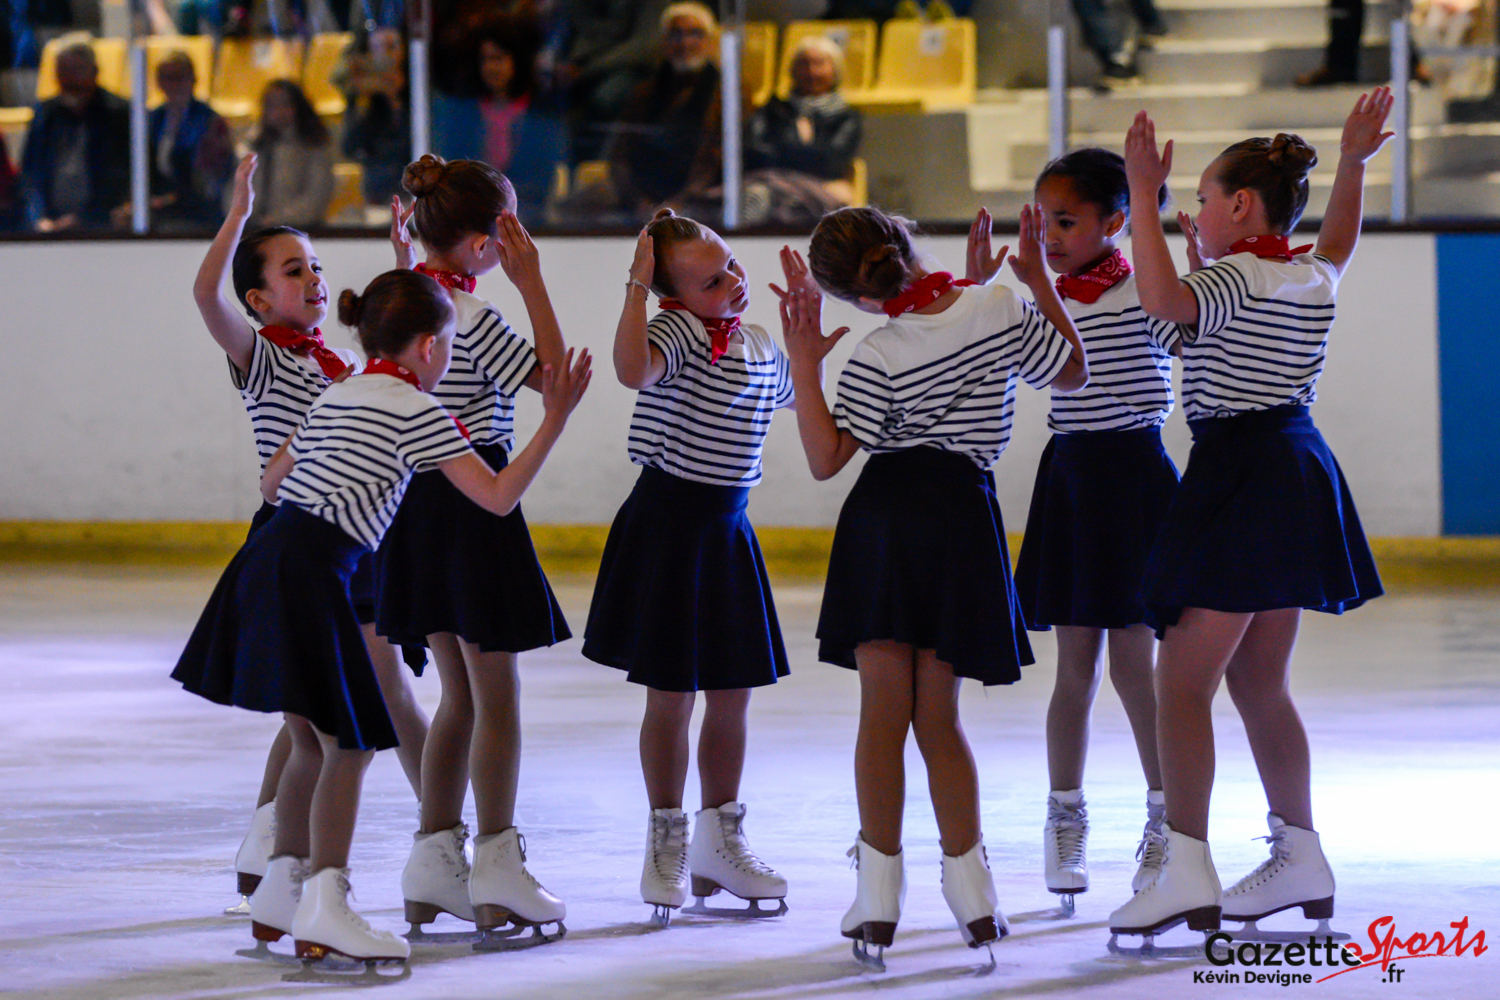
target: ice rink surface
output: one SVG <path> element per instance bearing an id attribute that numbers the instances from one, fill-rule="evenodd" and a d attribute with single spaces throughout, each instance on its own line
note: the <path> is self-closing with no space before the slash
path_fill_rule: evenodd
<path id="1" fill-rule="evenodd" d="M 820 589 L 803 584 L 777 590 L 794 674 L 755 696 L 743 796 L 752 846 L 790 879 L 789 915 L 751 923 L 683 917 L 666 930 L 651 929 L 637 892 L 647 810 L 635 749 L 643 695 L 615 671 L 581 660 L 578 640 L 523 658 L 525 747 L 517 821 L 529 844 L 529 869 L 569 905 L 565 940 L 521 953 L 474 954 L 464 945 L 416 948 L 406 973 L 371 988 L 378 997 L 642 1000 L 1009 997 L 1151 998 L 1203 996 L 1490 998 L 1500 995 L 1500 594 L 1390 596 L 1341 618 L 1306 615 L 1293 681 L 1312 738 L 1316 819 L 1339 883 L 1335 924 L 1367 947 L 1370 922 L 1392 916 L 1397 937 L 1443 931 L 1463 918 L 1491 939 L 1486 954 L 1399 960 L 1400 979 L 1375 965 L 1310 985 L 1195 983 L 1195 973 L 1216 970 L 1204 960 L 1130 961 L 1106 953 L 1108 912 L 1125 900 L 1144 813 L 1144 785 L 1120 705 L 1106 682 L 1099 698 L 1087 777 L 1092 885 L 1073 920 L 1060 920 L 1041 880 L 1041 834 L 1047 785 L 1042 724 L 1052 678 L 1052 640 L 1035 636 L 1038 661 L 1013 688 L 965 686 L 963 717 L 980 766 L 986 846 L 1013 935 L 995 949 L 999 967 L 982 977 L 983 954 L 964 949 L 939 891 L 939 849 L 919 755 L 908 746 L 907 905 L 883 977 L 859 970 L 837 928 L 856 883 L 845 856 L 857 830 L 851 771 L 858 687 L 854 674 L 816 662 L 812 637 Z M 355 984 L 287 982 L 288 969 L 235 956 L 250 943 L 248 921 L 217 915 L 234 900 L 232 858 L 247 825 L 276 719 L 210 704 L 182 692 L 167 676 L 215 576 L 204 570 L 9 568 L 0 569 L 0 900 L 0 994 L 45 998 L 254 998 L 355 992 Z M 352 862 L 357 908 L 379 927 L 403 931 L 399 878 L 415 826 L 415 803 L 393 755 L 386 752 L 370 768 Z M 1264 802 L 1238 718 L 1221 694 L 1212 835 L 1214 857 L 1226 886 L 1265 858 Z M 590 591 L 585 580 L 558 588 L 571 623 L 580 632 Z M 415 687 L 430 712 L 440 692 L 431 671 Z M 690 779 L 687 809 L 698 808 L 695 782 Z M 1330 972 L 1282 967 L 1262 972 Z M 1166 942 L 1194 940 L 1179 929 Z"/>

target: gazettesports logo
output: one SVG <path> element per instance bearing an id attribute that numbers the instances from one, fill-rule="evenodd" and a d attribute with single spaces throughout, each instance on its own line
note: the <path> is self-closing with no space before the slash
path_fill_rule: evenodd
<path id="1" fill-rule="evenodd" d="M 1430 957 L 1478 957 L 1487 951 L 1485 930 L 1479 929 L 1469 936 L 1469 917 L 1450 923 L 1448 931 L 1414 932 L 1404 939 L 1398 935 L 1394 917 L 1388 915 L 1372 920 L 1367 929 L 1369 947 L 1363 947 L 1352 942 L 1339 943 L 1330 935 L 1308 935 L 1306 942 L 1286 943 L 1262 940 L 1235 941 L 1230 933 L 1214 933 L 1205 940 L 1204 955 L 1211 964 L 1223 970 L 1195 970 L 1193 983 L 1204 983 L 1292 985 L 1322 983 L 1348 973 L 1379 968 L 1384 983 L 1401 983 L 1406 969 L 1395 963 Z"/>

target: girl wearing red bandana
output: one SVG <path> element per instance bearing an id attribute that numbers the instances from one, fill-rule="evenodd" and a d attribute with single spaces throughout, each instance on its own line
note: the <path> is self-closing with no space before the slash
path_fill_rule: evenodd
<path id="1" fill-rule="evenodd" d="M 1172 409 L 1171 354 L 1177 343 L 1176 325 L 1151 320 L 1141 309 L 1130 264 L 1117 246 L 1129 219 L 1129 194 L 1123 159 L 1116 153 L 1096 148 L 1078 150 L 1046 165 L 1034 189 L 1046 222 L 1045 251 L 1064 305 L 1076 323 L 1089 359 L 1090 385 L 1072 394 L 1053 392 L 1049 420 L 1053 435 L 1041 457 L 1016 570 L 1016 589 L 1028 629 L 1057 631 L 1057 670 L 1047 718 L 1049 794 L 1044 832 L 1044 880 L 1071 913 L 1075 894 L 1088 891 L 1087 843 L 1088 815 L 1082 787 L 1091 713 L 1107 647 L 1110 677 L 1131 722 L 1147 787 L 1147 816 L 1134 883 L 1144 885 L 1161 860 L 1157 843 L 1164 810 L 1156 748 L 1153 676 L 1156 643 L 1139 592 L 1147 561 L 1179 478 L 1162 444 L 1160 428 Z M 990 219 L 982 209 L 970 234 L 969 277 L 988 283 L 1000 268 L 989 252 Z"/>
<path id="2" fill-rule="evenodd" d="M 330 384 L 360 370 L 361 360 L 352 350 L 326 347 L 319 328 L 328 315 L 328 290 L 316 252 L 305 233 L 286 227 L 275 227 L 242 236 L 254 199 L 252 181 L 258 159 L 251 153 L 238 165 L 231 210 L 204 258 L 194 285 L 194 297 L 210 333 L 228 357 L 231 378 L 249 413 L 262 468 L 296 427 L 313 403 Z M 427 717 L 417 703 L 395 648 L 375 633 L 373 558 L 363 555 L 351 583 L 356 610 L 400 742 L 396 752 L 414 792 L 420 798 L 422 746 L 427 732 Z M 270 751 L 251 828 L 235 858 L 241 903 L 231 912 L 250 913 L 249 899 L 264 875 L 273 849 L 276 792 L 291 748 L 290 732 L 283 726 Z M 251 536 L 269 521 L 277 508 L 267 500 L 254 515 Z M 225 294 L 226 279 L 231 281 L 238 303 Z"/>
<path id="3" fill-rule="evenodd" d="M 596 662 L 625 671 L 628 680 L 648 688 L 639 749 L 650 809 L 641 894 L 663 926 L 686 900 L 689 887 L 700 898 L 695 912 L 706 912 L 703 898 L 723 890 L 739 899 L 777 901 L 777 908 L 748 912 L 770 916 L 785 912 L 786 880 L 755 856 L 744 836 L 740 793 L 751 691 L 788 675 L 788 661 L 760 548 L 745 511 L 750 488 L 760 481 L 762 447 L 776 408 L 794 405 L 787 359 L 761 327 L 739 320 L 749 301 L 746 273 L 726 243 L 706 226 L 663 210 L 638 239 L 614 346 L 615 371 L 622 384 L 639 392 L 628 433 L 630 459 L 643 470 L 611 526 L 591 605 L 582 654 Z M 699 690 L 707 703 L 697 752 L 702 804 L 690 835 L 683 805 L 689 758 L 689 725 Z M 647 323 L 648 291 L 659 295 L 661 311 Z"/>
<path id="4" fill-rule="evenodd" d="M 907 222 L 868 208 L 843 209 L 825 216 L 813 234 L 807 265 L 788 248 L 781 251 L 788 289 L 781 293 L 783 327 L 798 397 L 798 427 L 812 472 L 819 481 L 837 474 L 860 449 L 871 453 L 839 516 L 818 627 L 819 659 L 858 671 L 862 697 L 855 765 L 860 831 L 852 851 L 858 862 L 858 895 L 840 925 L 860 958 L 874 963 L 870 950 L 891 945 L 905 889 L 902 832 L 905 742 L 912 730 L 925 759 L 942 846 L 942 889 L 964 941 L 972 947 L 991 944 L 1008 933 L 982 843 L 977 772 L 957 711 L 962 677 L 988 684 L 1012 684 L 1033 659 L 1016 603 L 991 466 L 1009 442 L 1016 379 L 1069 392 L 1087 384 L 1089 368 L 1074 324 L 1045 273 L 1039 211 L 1028 205 L 1022 212 L 1019 252 L 1009 263 L 1036 298 L 1034 307 L 1003 286 L 967 287 L 945 272 L 932 272 L 914 248 Z M 849 328 L 821 336 L 821 289 L 888 321 L 858 344 L 840 377 L 837 406 L 830 412 L 823 395 L 822 361 Z"/>
<path id="5" fill-rule="evenodd" d="M 1112 933 L 1145 935 L 1186 920 L 1191 929 L 1216 929 L 1222 919 L 1249 921 L 1292 907 L 1315 919 L 1333 916 L 1335 883 L 1313 824 L 1308 738 L 1289 692 L 1289 668 L 1303 608 L 1339 614 L 1381 594 L 1381 585 L 1348 486 L 1309 412 L 1325 358 L 1339 280 L 1352 258 L 1361 226 L 1364 166 L 1391 135 L 1381 130 L 1393 104 L 1387 87 L 1360 97 L 1344 125 L 1337 171 L 1313 254 L 1288 240 L 1305 207 L 1316 152 L 1296 135 L 1251 139 L 1229 146 L 1203 173 L 1198 186 L 1199 213 L 1186 229 L 1205 267 L 1178 278 L 1153 203 L 1172 166 L 1172 143 L 1158 153 L 1153 122 L 1140 112 L 1126 138 L 1125 157 L 1135 219 L 1134 251 L 1141 305 L 1152 317 L 1181 325 L 1184 409 L 1195 439 L 1189 462 L 1148 565 L 1142 589 L 1150 618 L 1162 640 L 1158 666 L 1158 742 L 1166 799 L 1165 860 L 1155 879 L 1110 917 Z M 1210 702 L 1223 679 L 1245 724 L 1268 801 L 1271 857 L 1251 874 L 1222 890 L 1206 840 L 1215 757 Z"/>

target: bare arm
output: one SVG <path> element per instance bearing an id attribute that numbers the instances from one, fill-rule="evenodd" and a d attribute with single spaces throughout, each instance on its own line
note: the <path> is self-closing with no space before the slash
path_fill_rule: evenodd
<path id="1" fill-rule="evenodd" d="M 537 367 L 528 377 L 525 384 L 540 392 L 543 387 L 543 369 L 548 366 L 558 367 L 564 363 L 566 347 L 541 271 L 538 250 L 533 240 L 514 214 L 503 211 L 496 221 L 498 246 L 503 270 L 521 294 L 532 327 L 534 348 L 538 361 Z"/>
<path id="2" fill-rule="evenodd" d="M 1322 223 L 1315 252 L 1327 258 L 1341 275 L 1354 254 L 1362 225 L 1365 165 L 1394 133 L 1381 131 L 1394 103 L 1389 87 L 1379 87 L 1369 94 L 1362 94 L 1346 121 L 1341 140 L 1340 159 Z"/>
<path id="3" fill-rule="evenodd" d="M 256 167 L 256 155 L 251 153 L 241 160 L 235 174 L 233 201 L 225 221 L 216 235 L 202 263 L 194 284 L 194 299 L 211 335 L 241 373 L 248 373 L 254 346 L 255 331 L 239 307 L 223 290 L 231 269 L 234 254 L 253 206 L 252 180 Z"/>
<path id="4" fill-rule="evenodd" d="M 1050 387 L 1064 393 L 1073 392 L 1088 385 L 1088 371 L 1086 353 L 1072 316 L 1068 313 L 1046 273 L 1042 253 L 1044 217 L 1039 206 L 1024 205 L 1020 217 L 1020 234 L 1018 242 L 1018 255 L 1009 257 L 1009 263 L 1019 279 L 1031 289 L 1038 312 L 1070 343 L 1072 350 L 1064 366 L 1050 383 Z"/>
<path id="5" fill-rule="evenodd" d="M 263 498 L 269 503 L 276 504 L 280 485 L 293 469 L 295 460 L 290 456 L 289 451 L 294 435 L 289 435 L 267 463 L 261 479 L 261 490 Z"/>
<path id="6" fill-rule="evenodd" d="M 1138 292 L 1143 310 L 1158 319 L 1192 325 L 1198 322 L 1198 302 L 1190 288 L 1179 279 L 1161 226 L 1158 193 L 1170 174 L 1173 146 L 1170 140 L 1158 155 L 1153 122 L 1144 111 L 1138 113 L 1127 135 L 1124 154 L 1130 193 L 1131 212 L 1132 254 Z"/>
<path id="7" fill-rule="evenodd" d="M 647 291 L 654 277 L 654 254 L 652 238 L 643 230 L 639 235 L 624 304 L 613 347 L 613 361 L 618 380 L 626 387 L 637 390 L 646 388 L 659 382 L 666 374 L 666 361 L 661 351 L 649 342 L 647 335 Z"/>
<path id="8" fill-rule="evenodd" d="M 783 332 L 797 403 L 796 410 L 799 433 L 812 475 L 818 481 L 829 479 L 843 469 L 859 449 L 858 441 L 847 431 L 838 428 L 826 401 L 823 386 L 823 361 L 839 340 L 850 331 L 844 326 L 825 338 L 821 331 L 822 296 L 800 255 L 784 247 L 780 255 L 788 286 L 787 291 L 771 286 L 779 298 Z"/>

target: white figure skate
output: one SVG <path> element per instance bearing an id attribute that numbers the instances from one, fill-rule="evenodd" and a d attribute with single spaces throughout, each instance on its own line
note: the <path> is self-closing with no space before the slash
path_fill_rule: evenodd
<path id="1" fill-rule="evenodd" d="M 697 813 L 693 838 L 688 853 L 692 892 L 697 901 L 683 913 L 741 918 L 779 917 L 789 911 L 785 901 L 787 884 L 784 878 L 758 858 L 749 846 L 743 830 L 746 808 L 742 803 L 730 802 L 715 808 L 703 809 Z M 709 908 L 705 900 L 721 890 L 750 903 L 746 908 Z M 779 905 L 774 909 L 762 909 L 761 900 L 775 900 Z"/>
<path id="2" fill-rule="evenodd" d="M 275 803 L 272 801 L 258 807 L 253 815 L 251 825 L 237 852 L 235 862 L 239 903 L 224 910 L 225 915 L 238 916 L 250 916 L 249 897 L 253 894 L 264 876 L 274 849 L 275 837 Z"/>
<path id="3" fill-rule="evenodd" d="M 688 859 L 688 820 L 680 808 L 653 809 L 649 818 L 646 850 L 640 886 L 643 901 L 654 906 L 651 922 L 663 928 L 670 925 L 672 910 L 682 907 L 686 900 L 689 880 Z"/>
<path id="4" fill-rule="evenodd" d="M 1071 918 L 1075 913 L 1075 894 L 1088 891 L 1089 881 L 1086 854 L 1089 824 L 1086 805 L 1081 789 L 1052 791 L 1048 799 L 1048 813 L 1044 831 L 1044 876 L 1047 889 L 1059 896 L 1062 916 Z"/>
<path id="5" fill-rule="evenodd" d="M 1240 929 L 1230 932 L 1236 940 L 1301 942 L 1310 937 L 1318 939 L 1347 940 L 1349 935 L 1333 931 L 1328 924 L 1334 910 L 1335 881 L 1320 845 L 1317 832 L 1288 825 L 1278 814 L 1268 813 L 1270 857 L 1223 893 L 1223 919 L 1244 922 Z M 1319 921 L 1315 929 L 1301 932 L 1260 930 L 1255 924 L 1260 918 L 1299 906 L 1305 918 Z"/>
<path id="6" fill-rule="evenodd" d="M 500 833 L 477 837 L 474 842 L 475 858 L 469 881 L 469 892 L 476 924 L 483 937 L 473 945 L 475 951 L 513 950 L 547 943 L 565 936 L 566 906 L 558 897 L 548 891 L 527 871 L 524 839 L 514 826 Z M 556 923 L 556 932 L 545 933 L 544 926 Z"/>
<path id="7" fill-rule="evenodd" d="M 1136 860 L 1140 863 L 1132 881 L 1132 890 L 1137 893 L 1153 880 L 1160 869 L 1164 857 L 1165 837 L 1163 830 L 1165 819 L 1165 805 L 1163 792 L 1159 790 L 1148 790 L 1148 817 L 1136 854 Z"/>
<path id="8" fill-rule="evenodd" d="M 998 907 L 998 898 L 982 841 L 960 856 L 943 855 L 941 863 L 943 895 L 953 913 L 964 942 L 971 948 L 987 947 L 991 963 L 985 972 L 992 972 L 996 965 L 992 944 L 1009 934 L 1008 922 Z"/>
<path id="9" fill-rule="evenodd" d="M 297 956 L 309 963 L 317 962 L 331 955 L 340 956 L 366 968 L 379 964 L 404 964 L 410 953 L 410 944 L 390 932 L 375 930 L 347 905 L 350 887 L 347 869 L 324 868 L 306 880 L 293 924 Z M 331 962 L 326 968 L 337 969 L 339 965 Z"/>
<path id="10" fill-rule="evenodd" d="M 276 961 L 293 961 L 293 956 L 271 952 L 267 945 L 293 933 L 293 923 L 301 898 L 303 886 L 308 874 L 308 860 L 289 855 L 280 855 L 270 860 L 264 875 L 250 899 L 252 933 L 256 943 L 252 949 L 242 949 L 235 953 L 244 957 Z"/>
<path id="11" fill-rule="evenodd" d="M 468 828 L 461 823 L 452 828 L 429 834 L 415 833 L 412 851 L 401 878 L 405 917 L 410 926 L 406 939 L 414 943 L 450 943 L 477 940 L 477 932 L 444 933 L 434 934 L 422 931 L 422 925 L 435 921 L 440 913 L 447 913 L 459 919 L 472 922 L 474 914 L 469 892 L 470 865 L 465 848 Z"/>
<path id="12" fill-rule="evenodd" d="M 878 972 L 887 971 L 883 959 L 884 950 L 892 944 L 906 892 L 903 852 L 886 856 L 869 845 L 860 834 L 848 854 L 857 870 L 857 889 L 855 901 L 840 923 L 842 935 L 853 940 L 853 956 L 861 965 Z M 880 949 L 872 955 L 871 947 Z"/>
<path id="13" fill-rule="evenodd" d="M 1186 948 L 1157 948 L 1153 937 L 1186 921 L 1190 930 L 1212 932 L 1219 928 L 1221 887 L 1213 865 L 1207 842 L 1186 836 L 1165 825 L 1164 863 L 1154 879 L 1111 915 L 1109 949 L 1112 953 L 1140 957 L 1183 957 L 1203 954 L 1203 945 Z M 1121 948 L 1116 939 L 1122 934 L 1143 936 L 1139 949 Z"/>

